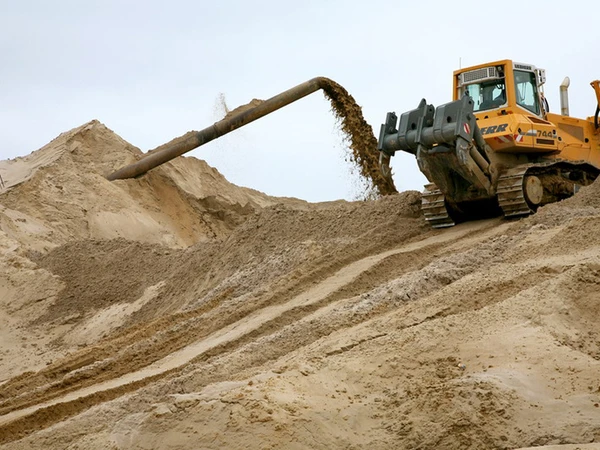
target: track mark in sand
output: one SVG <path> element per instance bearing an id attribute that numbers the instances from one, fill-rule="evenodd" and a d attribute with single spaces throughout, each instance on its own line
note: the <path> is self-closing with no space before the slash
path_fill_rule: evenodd
<path id="1" fill-rule="evenodd" d="M 294 308 L 311 305 L 321 301 L 334 292 L 353 281 L 361 274 L 392 255 L 412 252 L 433 245 L 463 238 L 475 231 L 480 231 L 490 225 L 488 221 L 465 224 L 416 242 L 410 243 L 398 248 L 367 257 L 345 266 L 333 275 L 284 303 L 266 307 L 250 314 L 242 319 L 215 332 L 202 340 L 187 346 L 142 369 L 113 379 L 71 392 L 63 396 L 0 416 L 0 429 L 13 422 L 31 415 L 41 410 L 50 412 L 53 406 L 74 402 L 85 403 L 88 397 L 91 401 L 89 406 L 118 396 L 122 387 L 128 392 L 144 385 L 144 380 L 157 379 L 176 369 L 180 368 L 197 357 L 216 347 L 236 340 L 256 330 L 266 323 L 273 320 Z M 105 400 L 102 393 L 108 393 Z"/>
<path id="2" fill-rule="evenodd" d="M 530 447 L 523 447 L 514 450 L 600 450 L 600 444 L 596 443 L 586 443 L 582 444 L 563 444 L 549 445 Z"/>

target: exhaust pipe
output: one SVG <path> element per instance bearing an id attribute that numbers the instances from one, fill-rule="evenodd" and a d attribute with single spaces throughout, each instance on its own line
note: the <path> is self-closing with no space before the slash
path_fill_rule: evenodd
<path id="1" fill-rule="evenodd" d="M 561 114 L 564 116 L 569 116 L 569 111 L 568 92 L 568 88 L 570 84 L 570 80 L 569 77 L 565 77 L 563 81 L 560 86 L 560 100 Z"/>

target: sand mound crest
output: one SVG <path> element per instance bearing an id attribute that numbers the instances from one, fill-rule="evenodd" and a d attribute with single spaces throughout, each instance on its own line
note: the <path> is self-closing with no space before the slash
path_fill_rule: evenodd
<path id="1" fill-rule="evenodd" d="M 96 120 L 61 135 L 30 156 L 0 163 L 6 187 L 0 194 L 0 227 L 23 246 L 43 251 L 73 239 L 104 239 L 123 238 L 178 247 L 187 246 L 196 242 L 226 235 L 257 207 L 272 204 L 277 201 L 257 191 L 232 185 L 215 169 L 194 158 L 181 158 L 158 169 L 138 180 L 108 182 L 103 176 L 117 168 L 134 161 L 141 156 L 141 152 Z"/>

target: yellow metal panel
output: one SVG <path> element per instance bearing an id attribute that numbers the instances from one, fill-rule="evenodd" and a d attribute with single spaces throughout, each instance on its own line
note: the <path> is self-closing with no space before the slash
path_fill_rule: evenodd
<path id="1" fill-rule="evenodd" d="M 563 160 L 579 161 L 584 160 L 600 168 L 600 130 L 596 130 L 593 123 L 593 117 L 586 120 L 550 113 L 546 114 L 545 120 L 517 105 L 514 80 L 513 61 L 506 59 L 463 68 L 453 72 L 453 100 L 459 100 L 458 76 L 463 73 L 494 66 L 504 66 L 507 100 L 507 106 L 499 109 L 475 113 L 484 138 L 490 147 L 498 153 L 518 155 L 529 155 L 533 153 Z M 595 92 L 598 103 L 600 104 L 600 81 L 596 80 L 591 84 Z"/>
<path id="2" fill-rule="evenodd" d="M 593 123 L 587 120 L 581 119 L 549 113 L 546 117 L 556 125 L 557 134 L 561 151 L 560 158 L 574 161 L 585 160 L 600 168 L 600 143 L 596 132 Z"/>

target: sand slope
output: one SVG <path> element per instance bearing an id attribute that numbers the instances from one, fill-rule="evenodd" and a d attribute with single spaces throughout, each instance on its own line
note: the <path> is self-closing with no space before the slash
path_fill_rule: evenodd
<path id="1" fill-rule="evenodd" d="M 231 185 L 214 169 L 194 158 L 180 158 L 141 178 L 110 183 L 102 176 L 142 154 L 95 120 L 63 135 L 28 157 L 0 163 L 4 185 L 0 199 L 0 449 L 267 448 L 425 449 L 593 448 L 600 439 L 600 342 L 598 338 L 600 303 L 600 184 L 596 183 L 566 201 L 543 208 L 534 216 L 516 221 L 497 219 L 463 224 L 447 230 L 430 230 L 419 214 L 420 194 L 407 192 L 368 202 L 311 204 L 294 199 L 271 198 L 259 192 Z"/>

